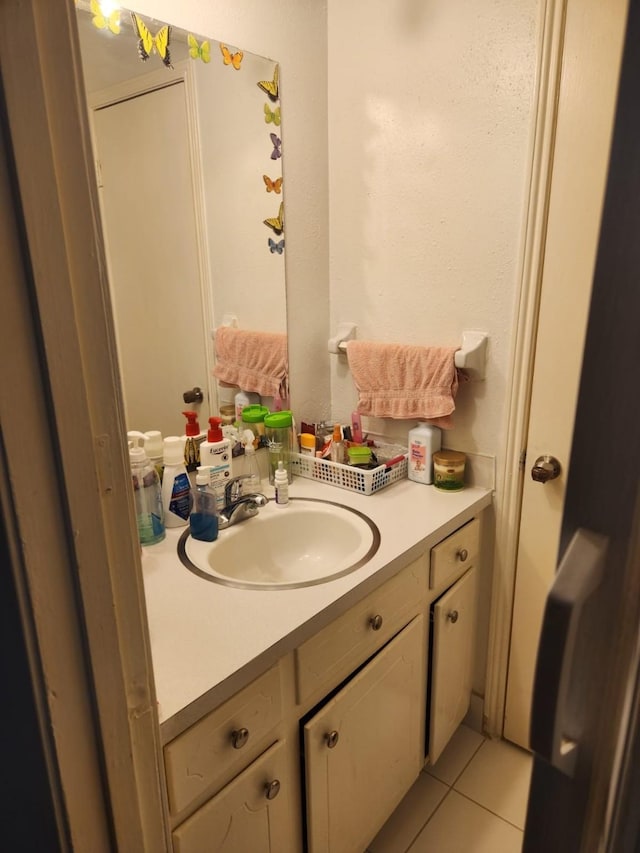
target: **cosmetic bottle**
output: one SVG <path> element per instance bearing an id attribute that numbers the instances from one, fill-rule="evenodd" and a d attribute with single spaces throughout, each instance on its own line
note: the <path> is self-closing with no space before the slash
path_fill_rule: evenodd
<path id="1" fill-rule="evenodd" d="M 343 464 L 345 460 L 344 455 L 344 443 L 342 439 L 342 433 L 340 424 L 335 424 L 334 427 L 331 448 L 331 461 Z"/>
<path id="2" fill-rule="evenodd" d="M 184 461 L 187 472 L 195 472 L 200 463 L 200 447 L 206 438 L 206 433 L 200 431 L 200 427 L 197 419 L 198 417 L 197 413 L 193 411 L 183 411 L 182 413 L 187 419 L 187 424 L 185 429 L 184 442 Z"/>
<path id="3" fill-rule="evenodd" d="M 235 411 L 236 421 L 241 421 L 243 409 L 247 406 L 252 405 L 259 405 L 261 400 L 260 395 L 256 393 L 247 392 L 241 389 L 235 396 Z"/>
<path id="4" fill-rule="evenodd" d="M 163 445 L 163 439 L 160 431 L 155 430 L 144 433 L 144 448 L 150 460 L 156 469 L 160 482 L 162 482 L 164 466 Z"/>
<path id="5" fill-rule="evenodd" d="M 209 429 L 206 436 L 206 441 L 200 445 L 200 465 L 210 468 L 210 483 L 216 494 L 218 510 L 224 508 L 224 491 L 226 483 L 232 476 L 232 451 L 230 439 L 224 437 L 221 427 L 221 419 L 217 417 L 209 417 Z"/>
<path id="6" fill-rule="evenodd" d="M 287 471 L 284 467 L 283 462 L 279 460 L 277 471 L 276 469 L 274 478 L 275 490 L 275 497 L 276 505 L 281 506 L 287 505 L 289 501 L 289 496 L 288 492 L 289 482 Z"/>
<path id="7" fill-rule="evenodd" d="M 361 417 L 359 411 L 353 411 L 351 417 L 352 439 L 354 443 L 359 444 L 363 443 L 363 437 L 361 423 Z"/>
<path id="8" fill-rule="evenodd" d="M 161 491 L 157 471 L 148 457 L 144 447 L 134 444 L 140 439 L 135 439 L 130 442 L 129 453 L 134 497 L 136 520 L 139 540 L 141 545 L 153 545 L 165 539 L 165 527 L 163 519 L 163 508 Z"/>
<path id="9" fill-rule="evenodd" d="M 255 438 L 252 431 L 249 429 L 244 431 L 243 442 L 245 454 L 245 474 L 248 477 L 242 481 L 242 488 L 243 494 L 260 491 L 261 482 L 258 463 L 254 443 Z"/>
<path id="10" fill-rule="evenodd" d="M 433 484 L 433 454 L 441 448 L 441 430 L 433 425 L 420 423 L 409 432 L 408 443 L 408 478 L 416 482 L 427 484 Z"/>
<path id="11" fill-rule="evenodd" d="M 192 494 L 192 506 L 189 518 L 190 532 L 194 539 L 211 542 L 217 540 L 219 525 L 216 496 L 209 483 L 210 479 L 210 473 L 207 467 L 199 466 L 196 473 L 196 485 Z"/>
<path id="12" fill-rule="evenodd" d="M 163 439 L 165 465 L 162 486 L 162 502 L 164 510 L 165 527 L 177 527 L 184 526 L 188 523 L 191 500 L 191 486 L 184 462 L 184 442 L 182 438 L 175 436 Z"/>

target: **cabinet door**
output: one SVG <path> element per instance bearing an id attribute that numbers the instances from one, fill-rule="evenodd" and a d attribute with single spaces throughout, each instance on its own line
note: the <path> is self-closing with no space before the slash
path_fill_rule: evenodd
<path id="1" fill-rule="evenodd" d="M 432 612 L 433 631 L 431 665 L 431 692 L 429 742 L 429 758 L 431 763 L 435 762 L 468 710 L 471 693 L 473 646 L 475 629 L 476 571 L 473 567 L 434 603 Z"/>
<path id="2" fill-rule="evenodd" d="M 423 765 L 426 691 L 426 642 L 425 619 L 420 614 L 388 644 L 334 697 L 304 726 L 304 738 L 307 796 L 308 844 L 309 853 L 361 853 L 376 834 L 417 777 Z"/>
<path id="3" fill-rule="evenodd" d="M 285 755 L 285 742 L 274 745 L 173 832 L 174 853 L 282 853 L 299 850 L 299 842 L 296 836 L 296 823 L 292 820 L 290 791 L 292 786 Z"/>

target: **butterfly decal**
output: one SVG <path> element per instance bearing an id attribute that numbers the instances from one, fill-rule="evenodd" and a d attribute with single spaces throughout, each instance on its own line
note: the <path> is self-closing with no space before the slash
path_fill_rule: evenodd
<path id="1" fill-rule="evenodd" d="M 199 58 L 205 63 L 209 63 L 211 59 L 210 44 L 208 40 L 203 40 L 200 45 L 195 37 L 190 32 L 187 37 L 189 49 L 189 54 L 192 59 L 196 60 Z"/>
<path id="2" fill-rule="evenodd" d="M 259 81 L 257 84 L 260 89 L 274 102 L 278 100 L 279 96 L 279 67 L 276 63 L 274 70 L 273 81 Z"/>
<path id="3" fill-rule="evenodd" d="M 282 156 L 281 149 L 281 139 L 274 133 L 270 133 L 270 138 L 273 145 L 273 150 L 270 156 L 270 159 L 275 160 Z"/>
<path id="4" fill-rule="evenodd" d="M 268 245 L 271 253 L 276 253 L 280 255 L 283 253 L 285 242 L 284 238 L 279 241 L 280 242 L 275 242 L 272 238 L 268 238 Z"/>
<path id="5" fill-rule="evenodd" d="M 263 179 L 265 183 L 267 192 L 273 192 L 280 195 L 283 181 L 282 177 L 272 180 L 268 175 L 263 175 Z"/>
<path id="6" fill-rule="evenodd" d="M 265 122 L 268 123 L 273 122 L 274 125 L 279 126 L 281 123 L 281 119 L 280 108 L 279 106 L 275 108 L 275 111 L 272 111 L 269 105 L 265 103 L 264 108 L 265 118 Z"/>
<path id="7" fill-rule="evenodd" d="M 263 220 L 265 225 L 273 230 L 275 234 L 279 236 L 284 231 L 284 205 L 282 201 L 279 207 L 278 216 L 276 217 Z"/>
<path id="8" fill-rule="evenodd" d="M 109 29 L 115 35 L 120 34 L 120 8 L 115 9 L 107 15 L 104 14 L 100 6 L 99 0 L 91 0 L 90 5 L 90 10 L 93 15 L 92 22 L 97 29 Z"/>
<path id="9" fill-rule="evenodd" d="M 229 50 L 227 46 L 221 43 L 220 48 L 225 66 L 232 65 L 235 70 L 240 70 L 241 63 L 243 58 L 243 51 L 238 51 L 232 54 Z"/>
<path id="10" fill-rule="evenodd" d="M 139 40 L 137 45 L 139 57 L 142 61 L 146 61 L 155 49 L 164 65 L 168 68 L 172 68 L 169 48 L 171 31 L 171 27 L 167 25 L 162 26 L 154 36 L 139 16 L 135 13 L 131 12 L 133 26 Z"/>

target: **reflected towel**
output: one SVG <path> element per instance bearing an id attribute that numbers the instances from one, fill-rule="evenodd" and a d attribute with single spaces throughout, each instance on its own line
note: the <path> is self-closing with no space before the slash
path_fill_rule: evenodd
<path id="1" fill-rule="evenodd" d="M 226 384 L 237 386 L 248 392 L 255 392 L 263 396 L 288 398 L 288 371 L 287 334 L 251 331 L 222 326 L 215 331 L 215 350 L 216 362 L 213 372 L 214 376 Z"/>
<path id="2" fill-rule="evenodd" d="M 435 425 L 445 429 L 453 427 L 452 414 L 455 409 L 455 397 L 458 387 L 458 375 L 454 360 L 457 347 L 428 347 L 372 342 L 348 341 L 346 346 L 349 364 L 359 396 L 358 411 L 368 416 L 404 419 L 413 418 L 428 420 Z"/>

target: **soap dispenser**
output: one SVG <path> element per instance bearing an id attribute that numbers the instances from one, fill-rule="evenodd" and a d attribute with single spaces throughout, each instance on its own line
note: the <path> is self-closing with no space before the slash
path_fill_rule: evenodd
<path id="1" fill-rule="evenodd" d="M 148 457 L 144 448 L 138 443 L 145 438 L 142 433 L 130 432 L 128 436 L 129 442 L 129 452 L 138 536 L 141 545 L 153 545 L 165 539 L 165 528 L 163 520 L 163 509 L 159 478 L 156 469 Z"/>
<path id="2" fill-rule="evenodd" d="M 231 441 L 224 437 L 221 427 L 221 417 L 209 417 L 209 429 L 205 440 L 200 446 L 200 465 L 210 468 L 210 483 L 216 493 L 219 510 L 224 507 L 224 491 L 226 483 L 232 478 L 232 456 Z"/>
<path id="3" fill-rule="evenodd" d="M 184 442 L 184 460 L 185 466 L 188 472 L 195 472 L 201 463 L 200 456 L 200 447 L 206 438 L 206 433 L 200 431 L 197 412 L 188 410 L 181 412 L 187 420 L 187 424 L 185 429 Z"/>

